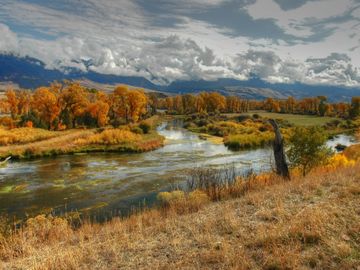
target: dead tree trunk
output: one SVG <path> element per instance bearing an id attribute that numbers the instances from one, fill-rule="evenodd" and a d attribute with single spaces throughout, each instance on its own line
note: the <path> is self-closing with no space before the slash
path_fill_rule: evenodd
<path id="1" fill-rule="evenodd" d="M 275 135 L 275 138 L 273 144 L 273 148 L 276 167 L 276 173 L 281 176 L 288 180 L 290 180 L 290 175 L 286 158 L 284 151 L 284 141 L 282 136 L 278 125 L 275 120 L 271 119 L 269 121 L 270 123 L 273 127 Z"/>

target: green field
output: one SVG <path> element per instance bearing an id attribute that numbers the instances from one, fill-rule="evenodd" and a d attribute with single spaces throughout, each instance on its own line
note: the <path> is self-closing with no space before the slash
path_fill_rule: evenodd
<path id="1" fill-rule="evenodd" d="M 256 114 L 257 114 L 264 118 L 282 119 L 287 121 L 292 124 L 299 126 L 321 126 L 325 124 L 334 120 L 338 120 L 343 121 L 342 119 L 333 117 L 325 117 L 306 115 L 285 114 L 279 113 L 274 113 L 263 111 L 251 111 L 245 114 L 251 115 Z"/>

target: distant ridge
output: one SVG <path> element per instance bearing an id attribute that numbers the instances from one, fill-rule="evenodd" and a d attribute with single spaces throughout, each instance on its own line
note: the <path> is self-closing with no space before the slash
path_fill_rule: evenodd
<path id="1" fill-rule="evenodd" d="M 349 101 L 352 96 L 360 96 L 360 89 L 340 86 L 314 85 L 308 85 L 300 83 L 288 84 L 272 84 L 255 77 L 245 81 L 241 81 L 234 79 L 224 78 L 220 78 L 215 81 L 196 80 L 192 81 L 176 81 L 167 86 L 157 85 L 142 77 L 122 76 L 96 73 L 92 71 L 85 72 L 72 68 L 68 68 L 64 67 L 64 71 L 46 69 L 45 64 L 37 59 L 29 57 L 19 57 L 9 54 L 0 54 L 0 82 L 8 82 L 23 88 L 34 89 L 40 86 L 48 85 L 54 81 L 61 81 L 65 79 L 72 80 L 78 80 L 86 82 L 87 84 L 110 90 L 112 85 L 121 84 L 125 84 L 150 90 L 154 90 L 172 94 L 176 94 L 193 93 L 201 91 L 218 91 L 226 95 L 230 94 L 240 96 L 245 98 L 262 99 L 269 97 L 276 98 L 285 98 L 291 95 L 297 98 L 324 95 L 328 96 L 330 101 Z M 2 88 L 7 84 L 1 83 Z"/>

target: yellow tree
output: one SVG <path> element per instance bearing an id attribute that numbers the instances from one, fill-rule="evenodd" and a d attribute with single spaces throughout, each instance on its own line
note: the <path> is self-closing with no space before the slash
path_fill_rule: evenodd
<path id="1" fill-rule="evenodd" d="M 18 107 L 18 111 L 20 115 L 25 115 L 29 113 L 31 102 L 32 97 L 30 92 L 28 91 L 23 90 L 18 92 L 17 91 Z"/>
<path id="2" fill-rule="evenodd" d="M 196 110 L 198 113 L 202 113 L 206 112 L 206 108 L 205 101 L 202 95 L 197 95 L 199 96 L 196 96 L 195 104 Z"/>
<path id="3" fill-rule="evenodd" d="M 130 110 L 129 106 L 128 95 L 129 91 L 128 87 L 124 85 L 119 85 L 121 86 L 116 87 L 113 94 L 112 94 L 110 98 L 111 100 L 111 108 L 113 116 L 113 117 L 118 118 L 123 118 L 127 123 L 129 120 L 130 115 L 129 110 Z"/>
<path id="4" fill-rule="evenodd" d="M 15 119 L 19 112 L 18 109 L 19 101 L 17 97 L 16 92 L 12 89 L 8 89 L 10 90 L 7 90 L 5 95 L 6 97 L 6 101 L 8 105 L 9 110 L 13 119 Z"/>
<path id="5" fill-rule="evenodd" d="M 60 109 L 57 96 L 46 87 L 41 87 L 36 90 L 33 96 L 32 106 L 31 106 L 33 111 L 38 115 L 39 119 L 49 127 L 49 129 L 53 129 L 53 124 L 55 120 L 59 115 L 60 113 Z"/>
<path id="6" fill-rule="evenodd" d="M 95 119 L 96 119 L 98 127 L 102 127 L 106 125 L 108 122 L 108 120 L 109 104 L 101 100 L 98 100 L 93 103 L 90 103 L 88 107 L 88 111 L 91 117 Z"/>
<path id="7" fill-rule="evenodd" d="M 60 101 L 62 113 L 62 117 L 66 125 L 71 124 L 74 128 L 76 125 L 77 119 L 85 114 L 89 103 L 88 98 L 88 93 L 84 87 L 77 83 L 69 83 L 62 91 L 60 95 Z"/>
<path id="8" fill-rule="evenodd" d="M 128 99 L 129 111 L 130 117 L 133 122 L 137 122 L 147 111 L 147 107 L 148 101 L 147 97 L 143 91 L 139 89 L 135 90 L 131 90 L 127 92 Z"/>

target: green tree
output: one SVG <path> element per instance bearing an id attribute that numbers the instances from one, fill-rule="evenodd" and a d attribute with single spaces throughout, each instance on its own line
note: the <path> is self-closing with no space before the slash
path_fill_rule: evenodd
<path id="1" fill-rule="evenodd" d="M 287 152 L 288 157 L 290 162 L 292 166 L 297 167 L 301 170 L 303 177 L 308 173 L 315 167 L 325 163 L 331 155 L 332 153 L 331 149 L 326 146 L 327 137 L 321 129 L 317 127 L 306 128 L 302 127 L 297 127 L 289 139 L 289 148 Z"/>
<path id="2" fill-rule="evenodd" d="M 319 108 L 318 106 L 319 115 L 321 116 L 325 116 L 328 110 L 328 104 L 326 103 L 327 101 L 327 97 L 325 96 L 318 96 L 318 98 L 320 101 Z"/>

